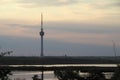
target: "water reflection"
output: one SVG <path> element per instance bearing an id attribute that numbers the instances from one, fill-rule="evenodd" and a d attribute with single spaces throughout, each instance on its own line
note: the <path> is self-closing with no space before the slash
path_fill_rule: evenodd
<path id="1" fill-rule="evenodd" d="M 41 76 L 41 72 L 37 71 L 21 71 L 17 72 L 19 71 L 15 71 L 11 73 L 13 73 L 13 75 L 11 77 L 12 80 L 19 78 L 20 80 L 25 78 L 27 80 L 32 80 L 32 77 L 35 75 L 37 75 L 41 78 L 40 74 Z M 57 77 L 56 79 L 53 73 L 53 71 L 46 71 L 48 72 L 44 72 L 45 76 L 44 74 L 45 78 L 44 80 L 57 80 Z"/>
<path id="2" fill-rule="evenodd" d="M 64 64 L 62 65 L 9 65 L 14 67 L 23 66 L 28 66 L 41 67 L 43 66 L 48 67 L 56 67 L 59 66 L 57 67 L 68 66 L 87 66 L 100 67 L 117 67 L 117 65 L 115 64 L 66 64 L 68 65 Z M 41 72 L 37 71 L 21 71 L 17 72 L 19 71 L 15 71 L 11 73 L 13 73 L 13 75 L 11 77 L 12 80 L 15 80 L 17 78 L 25 78 L 25 80 L 32 80 L 33 75 L 38 75 L 40 78 Z M 43 80 L 57 80 L 59 79 L 55 78 L 54 73 L 53 71 L 45 71 L 44 73 L 45 79 Z M 103 73 L 107 75 L 105 76 L 109 78 L 111 77 L 113 73 Z M 79 73 L 83 76 L 89 75 L 88 74 L 88 73 Z"/>
<path id="3" fill-rule="evenodd" d="M 64 64 L 59 64 L 61 65 L 8 65 L 13 67 L 17 67 L 20 66 L 18 67 L 25 66 L 27 67 L 28 66 L 40 67 L 44 66 L 45 67 L 56 67 L 60 66 L 58 67 L 67 66 L 87 66 L 100 67 L 117 67 L 117 65 L 115 64 L 66 64 L 68 65 Z M 0 65 L 3 66 L 5 65 Z"/>

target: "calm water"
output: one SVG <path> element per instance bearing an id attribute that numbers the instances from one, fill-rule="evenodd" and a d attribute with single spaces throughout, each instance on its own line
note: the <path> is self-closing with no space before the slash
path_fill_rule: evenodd
<path id="1" fill-rule="evenodd" d="M 22 72 L 24 71 L 18 71 L 20 72 L 16 71 L 11 73 L 13 73 L 13 74 L 10 78 L 13 80 L 19 78 L 21 78 L 18 80 L 25 80 L 23 79 L 28 80 L 32 80 L 32 78 L 34 75 L 38 75 L 40 77 L 41 76 L 41 72 L 35 71 L 26 71 Z M 116 64 L 81 64 L 79 65 L 43 65 L 46 66 L 98 66 L 111 67 L 116 67 Z M 46 71 L 48 72 L 44 72 L 44 80 L 58 80 L 54 75 L 53 71 L 48 71 L 50 72 Z M 104 73 L 107 74 L 108 79 L 112 74 L 113 73 Z M 87 74 L 85 73 L 81 73 L 82 76 L 83 74 L 83 76 Z M 42 66 L 40 65 L 33 65 L 36 66 Z M 15 66 L 17 65 L 13 65 L 11 66 Z M 24 65 L 20 65 L 18 66 L 22 66 Z M 28 66 L 30 65 L 25 65 Z"/>
<path id="2" fill-rule="evenodd" d="M 30 71 L 26 71 L 22 72 L 24 71 L 19 72 L 15 71 L 17 72 L 12 72 L 13 74 L 11 77 L 12 80 L 19 78 L 21 79 L 19 80 L 24 80 L 22 79 L 28 80 L 32 80 L 33 75 L 36 75 L 37 74 L 41 79 L 40 74 L 41 76 L 41 72 Z M 54 75 L 52 71 L 48 71 L 50 72 L 44 72 L 44 80 L 57 80 L 57 79 Z"/>

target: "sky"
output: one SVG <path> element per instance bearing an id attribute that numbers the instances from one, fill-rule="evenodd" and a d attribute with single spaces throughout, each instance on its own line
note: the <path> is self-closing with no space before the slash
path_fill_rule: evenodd
<path id="1" fill-rule="evenodd" d="M 40 28 L 40 18 L 41 13 L 43 13 L 44 29 L 45 34 L 44 37 L 44 55 L 47 56 L 66 56 L 64 55 L 73 56 L 114 56 L 113 43 L 112 41 L 114 41 L 116 45 L 116 48 L 117 56 L 120 56 L 120 35 L 119 37 L 120 31 L 120 0 L 0 0 L 0 52 L 2 52 L 11 50 L 14 52 L 10 55 L 13 56 L 40 56 L 40 34 L 39 36 Z"/>

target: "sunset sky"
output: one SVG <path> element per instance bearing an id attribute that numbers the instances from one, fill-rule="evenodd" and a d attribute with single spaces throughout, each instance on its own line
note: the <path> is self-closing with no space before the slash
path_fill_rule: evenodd
<path id="1" fill-rule="evenodd" d="M 43 13 L 44 17 L 44 29 L 45 33 L 44 40 L 44 54 L 47 56 L 62 56 L 66 55 L 71 56 L 114 56 L 112 39 L 116 44 L 116 49 L 117 53 L 120 57 L 120 0 L 0 0 L 0 45 L 1 51 L 13 50 L 13 53 L 10 55 L 19 56 L 40 56 L 40 34 L 39 36 L 40 28 L 40 18 L 41 12 Z"/>

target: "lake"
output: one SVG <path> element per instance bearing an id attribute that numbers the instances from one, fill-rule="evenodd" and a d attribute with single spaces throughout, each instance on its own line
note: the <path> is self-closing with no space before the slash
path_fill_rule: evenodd
<path id="1" fill-rule="evenodd" d="M 24 80 L 25 79 L 25 80 L 32 80 L 32 78 L 34 75 L 38 75 L 40 77 L 41 76 L 41 72 L 38 72 L 38 71 L 19 71 L 18 73 L 16 70 L 15 72 L 12 72 L 14 74 L 10 78 L 13 80 L 18 79 L 18 80 Z M 57 80 L 57 78 L 54 76 L 53 71 L 50 71 L 48 72 L 48 71 L 47 72 L 44 72 L 44 80 Z M 18 78 L 19 78 L 19 79 Z"/>
<path id="2" fill-rule="evenodd" d="M 39 75 L 37 76 L 41 77 L 41 72 L 37 71 L 16 71 L 12 72 L 13 74 L 13 75 L 9 77 L 13 80 L 32 80 L 32 77 L 35 75 Z M 117 65 L 115 64 L 81 64 L 77 65 L 79 64 L 73 65 L 74 64 L 70 64 L 68 65 L 43 65 L 46 66 L 95 66 L 99 67 L 97 66 L 111 67 L 117 67 Z M 48 72 L 44 72 L 44 80 L 59 80 L 54 76 L 54 72 L 52 71 L 46 71 Z M 105 73 L 109 79 L 110 76 L 111 78 L 112 73 Z M 85 73 L 79 73 L 83 76 L 87 74 Z M 33 65 L 36 66 L 43 66 L 41 65 Z M 18 65 L 11 65 L 14 66 L 18 66 Z M 20 65 L 19 66 L 23 66 L 24 65 Z M 25 65 L 28 66 L 30 65 Z"/>

